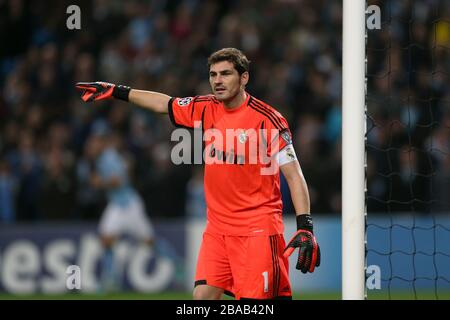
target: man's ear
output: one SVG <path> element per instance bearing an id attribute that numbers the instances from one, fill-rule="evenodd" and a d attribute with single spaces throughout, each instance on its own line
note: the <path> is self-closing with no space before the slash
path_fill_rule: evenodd
<path id="1" fill-rule="evenodd" d="M 247 71 L 245 72 L 241 75 L 241 85 L 243 85 L 245 87 L 247 84 L 249 80 L 249 74 Z"/>

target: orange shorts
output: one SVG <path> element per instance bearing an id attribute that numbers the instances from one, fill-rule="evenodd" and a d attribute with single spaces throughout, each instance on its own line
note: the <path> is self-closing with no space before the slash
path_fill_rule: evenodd
<path id="1" fill-rule="evenodd" d="M 288 260 L 282 256 L 285 245 L 283 235 L 261 236 L 226 236 L 209 233 L 204 233 L 198 259 L 195 280 L 195 286 L 205 284 L 224 289 L 225 293 L 233 296 L 237 299 L 291 299 L 292 295 L 288 272 Z"/>

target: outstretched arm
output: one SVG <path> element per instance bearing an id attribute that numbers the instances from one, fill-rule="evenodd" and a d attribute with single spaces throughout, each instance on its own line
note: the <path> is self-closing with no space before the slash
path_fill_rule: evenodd
<path id="1" fill-rule="evenodd" d="M 76 88 L 83 91 L 82 98 L 85 102 L 89 102 L 113 98 L 127 101 L 156 113 L 168 113 L 168 103 L 171 97 L 165 94 L 156 92 L 142 90 L 132 89 L 129 86 L 117 85 L 105 82 L 80 82 L 76 84 Z"/>
<path id="2" fill-rule="evenodd" d="M 171 97 L 165 94 L 151 91 L 139 90 L 135 89 L 131 89 L 129 95 L 129 102 L 141 107 L 148 109 L 153 112 L 158 113 L 164 114 L 168 113 L 168 103 Z"/>

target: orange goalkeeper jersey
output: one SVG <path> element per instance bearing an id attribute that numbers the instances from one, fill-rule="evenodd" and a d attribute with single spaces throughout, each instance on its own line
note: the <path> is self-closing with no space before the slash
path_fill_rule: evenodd
<path id="1" fill-rule="evenodd" d="M 280 188 L 279 169 L 274 159 L 277 152 L 292 142 L 287 122 L 281 114 L 270 106 L 248 94 L 243 105 L 231 110 L 226 109 L 221 102 L 212 95 L 180 98 L 171 98 L 169 105 L 169 115 L 173 124 L 178 127 L 199 128 L 203 129 L 205 170 L 204 181 L 205 195 L 207 207 L 207 222 L 206 231 L 224 235 L 236 235 L 243 236 L 283 234 L 282 211 L 282 202 Z"/>

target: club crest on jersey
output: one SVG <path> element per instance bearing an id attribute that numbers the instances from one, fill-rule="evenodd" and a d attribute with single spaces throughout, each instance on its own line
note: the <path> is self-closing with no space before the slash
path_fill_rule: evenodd
<path id="1" fill-rule="evenodd" d="M 191 97 L 187 97 L 183 98 L 179 98 L 178 101 L 178 105 L 181 106 L 186 106 L 190 104 L 190 102 L 194 99 Z"/>
<path id="2" fill-rule="evenodd" d="M 242 143 L 242 144 L 246 142 L 248 138 L 247 134 L 244 132 L 243 132 L 239 134 L 238 138 L 240 143 Z"/>
<path id="3" fill-rule="evenodd" d="M 289 130 L 284 130 L 281 134 L 281 136 L 283 139 L 287 144 L 291 144 L 292 142 L 291 136 L 290 135 L 288 131 Z"/>

